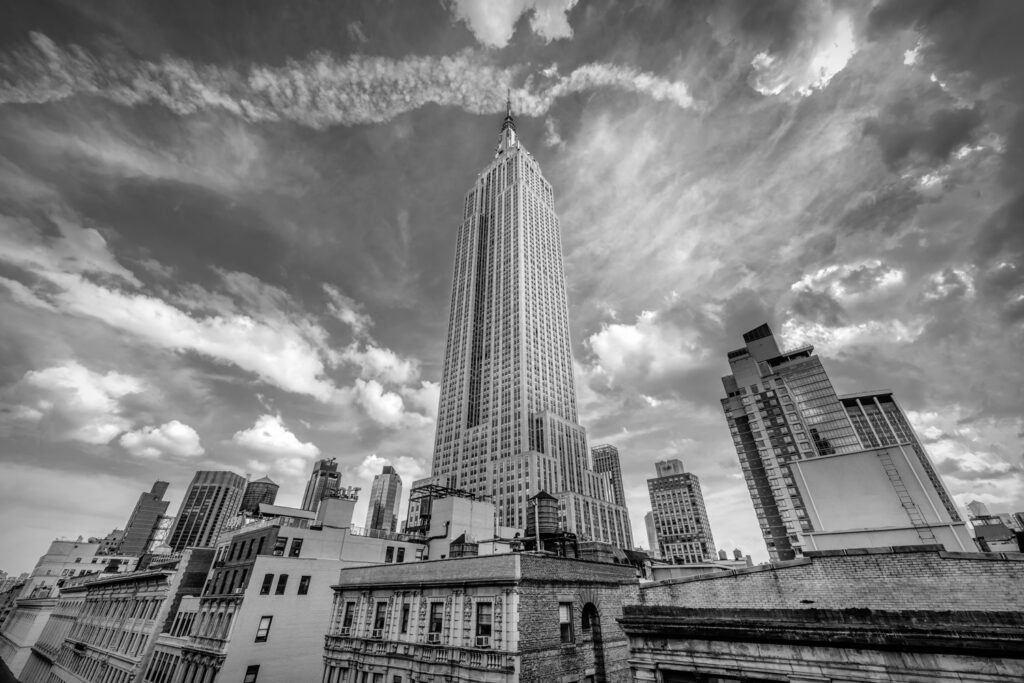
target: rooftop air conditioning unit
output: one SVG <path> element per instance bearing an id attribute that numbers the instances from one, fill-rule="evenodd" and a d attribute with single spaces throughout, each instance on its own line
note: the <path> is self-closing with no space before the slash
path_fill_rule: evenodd
<path id="1" fill-rule="evenodd" d="M 430 644 L 436 644 L 440 643 L 440 633 L 429 633 L 427 637 L 427 642 Z"/>
<path id="2" fill-rule="evenodd" d="M 490 648 L 490 636 L 476 636 L 476 648 Z"/>

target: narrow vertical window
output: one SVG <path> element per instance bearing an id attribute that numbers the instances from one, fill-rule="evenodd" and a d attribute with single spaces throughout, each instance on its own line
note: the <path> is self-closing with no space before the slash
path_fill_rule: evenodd
<path id="1" fill-rule="evenodd" d="M 387 603 L 382 601 L 376 603 L 372 636 L 374 638 L 382 638 L 386 615 Z"/>
<path id="2" fill-rule="evenodd" d="M 281 574 L 279 577 L 275 592 L 276 595 L 283 595 L 285 592 L 288 579 L 288 574 Z"/>
<path id="3" fill-rule="evenodd" d="M 559 603 L 559 615 L 560 635 L 561 643 L 565 644 L 573 642 L 572 613 L 572 603 Z"/>
<path id="4" fill-rule="evenodd" d="M 444 606 L 442 602 L 433 602 L 430 606 L 429 620 L 428 625 L 428 642 L 435 643 L 440 642 L 440 637 L 443 625 L 443 608 Z"/>
<path id="5" fill-rule="evenodd" d="M 475 645 L 478 647 L 486 648 L 491 646 L 490 640 L 492 631 L 492 625 L 493 607 L 491 602 L 479 602 L 476 606 L 476 616 Z"/>
<path id="6" fill-rule="evenodd" d="M 298 590 L 298 595 L 304 595 L 308 594 L 309 587 L 311 579 L 311 576 L 305 575 L 301 576 L 299 585 Z"/>
<path id="7" fill-rule="evenodd" d="M 404 634 L 408 632 L 408 626 L 410 614 L 410 605 L 405 603 L 402 607 L 401 616 L 401 625 L 400 632 Z"/>
<path id="8" fill-rule="evenodd" d="M 257 679 L 259 671 L 260 665 L 249 665 L 246 670 L 244 678 L 242 683 L 257 683 Z"/>
<path id="9" fill-rule="evenodd" d="M 301 538 L 296 538 L 292 540 L 291 548 L 289 555 L 291 557 L 299 557 L 300 555 L 303 539 Z"/>
<path id="10" fill-rule="evenodd" d="M 266 573 L 264 577 L 260 592 L 261 595 L 269 595 L 273 584 L 274 574 L 270 573 Z"/>
<path id="11" fill-rule="evenodd" d="M 256 633 L 255 642 L 267 642 L 272 620 L 272 616 L 262 616 L 260 619 L 259 625 Z"/>
<path id="12" fill-rule="evenodd" d="M 355 602 L 350 601 L 345 603 L 342 626 L 341 635 L 348 635 L 350 631 L 355 611 Z"/>

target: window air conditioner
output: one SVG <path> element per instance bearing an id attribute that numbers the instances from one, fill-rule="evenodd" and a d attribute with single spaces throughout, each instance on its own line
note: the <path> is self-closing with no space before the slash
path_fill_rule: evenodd
<path id="1" fill-rule="evenodd" d="M 431 644 L 436 644 L 440 642 L 440 633 L 429 633 L 427 637 L 427 642 Z"/>
<path id="2" fill-rule="evenodd" d="M 339 635 L 342 636 L 349 636 L 350 632 L 350 627 L 341 627 L 339 631 Z"/>
<path id="3" fill-rule="evenodd" d="M 376 639 L 382 639 L 383 629 L 373 629 L 371 634 L 371 638 Z"/>
<path id="4" fill-rule="evenodd" d="M 476 647 L 481 648 L 490 648 L 490 636 L 476 636 Z"/>

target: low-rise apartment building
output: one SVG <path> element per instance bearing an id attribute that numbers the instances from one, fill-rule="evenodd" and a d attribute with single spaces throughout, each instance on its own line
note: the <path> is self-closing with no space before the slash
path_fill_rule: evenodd
<path id="1" fill-rule="evenodd" d="M 456 683 L 629 681 L 627 639 L 615 620 L 621 613 L 621 604 L 636 601 L 638 581 L 633 566 L 590 562 L 536 553 L 514 553 L 429 561 L 405 567 L 388 566 L 345 569 L 340 572 L 324 652 L 324 683 L 417 683 L 430 680 Z"/>
<path id="2" fill-rule="evenodd" d="M 33 661 L 23 678 L 23 683 L 130 683 L 139 679 L 152 650 L 155 636 L 167 628 L 183 595 L 196 594 L 201 590 L 213 559 L 213 550 L 195 548 L 170 556 L 156 559 L 145 569 L 124 574 L 116 573 L 87 578 L 83 583 L 63 586 L 53 614 L 32 650 Z"/>

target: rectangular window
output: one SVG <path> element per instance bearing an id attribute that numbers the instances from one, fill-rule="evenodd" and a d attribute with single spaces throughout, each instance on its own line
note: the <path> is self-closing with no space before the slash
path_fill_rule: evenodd
<path id="1" fill-rule="evenodd" d="M 287 545 L 288 539 L 287 537 L 278 537 L 275 542 L 273 551 L 273 555 L 278 556 L 283 556 Z"/>
<path id="2" fill-rule="evenodd" d="M 342 635 L 348 635 L 355 613 L 355 602 L 350 601 L 345 604 L 342 626 Z"/>
<path id="3" fill-rule="evenodd" d="M 288 579 L 288 574 L 281 574 L 279 577 L 275 592 L 276 595 L 284 595 Z"/>
<path id="4" fill-rule="evenodd" d="M 298 589 L 298 595 L 304 595 L 308 594 L 309 587 L 311 578 L 308 574 L 300 577 L 300 581 Z"/>
<path id="5" fill-rule="evenodd" d="M 490 647 L 490 639 L 492 631 L 492 623 L 493 607 L 491 602 L 479 602 L 476 606 L 476 647 Z"/>
<path id="6" fill-rule="evenodd" d="M 255 642 L 265 642 L 267 641 L 272 621 L 272 616 L 262 616 L 259 623 L 258 629 L 256 633 Z"/>
<path id="7" fill-rule="evenodd" d="M 372 637 L 377 638 L 382 638 L 385 622 L 387 603 L 382 601 L 376 603 Z"/>
<path id="8" fill-rule="evenodd" d="M 264 544 L 265 538 L 266 537 L 260 537 L 258 540 L 258 544 L 256 550 L 256 555 L 258 555 L 262 552 Z"/>
<path id="9" fill-rule="evenodd" d="M 400 632 L 404 634 L 408 632 L 408 625 L 410 614 L 410 605 L 405 604 L 402 606 L 401 617 L 401 627 Z"/>
<path id="10" fill-rule="evenodd" d="M 396 551 L 396 563 L 403 563 L 405 555 L 405 547 L 399 547 Z"/>
<path id="11" fill-rule="evenodd" d="M 269 595 L 270 593 L 273 582 L 274 574 L 270 573 L 264 575 L 263 581 L 260 592 L 261 595 Z"/>
<path id="12" fill-rule="evenodd" d="M 428 633 L 440 635 L 443 624 L 443 610 L 444 604 L 441 602 L 431 602 L 430 607 Z"/>
<path id="13" fill-rule="evenodd" d="M 302 545 L 303 539 L 301 538 L 296 538 L 292 540 L 292 542 L 289 557 L 299 557 Z"/>
<path id="14" fill-rule="evenodd" d="M 561 643 L 565 644 L 573 642 L 572 616 L 572 603 L 559 603 L 559 619 Z"/>
<path id="15" fill-rule="evenodd" d="M 259 665 L 249 665 L 246 670 L 244 678 L 242 683 L 256 683 L 259 671 Z"/>
<path id="16" fill-rule="evenodd" d="M 385 563 L 392 563 L 394 560 L 394 547 L 387 545 L 385 553 Z"/>

